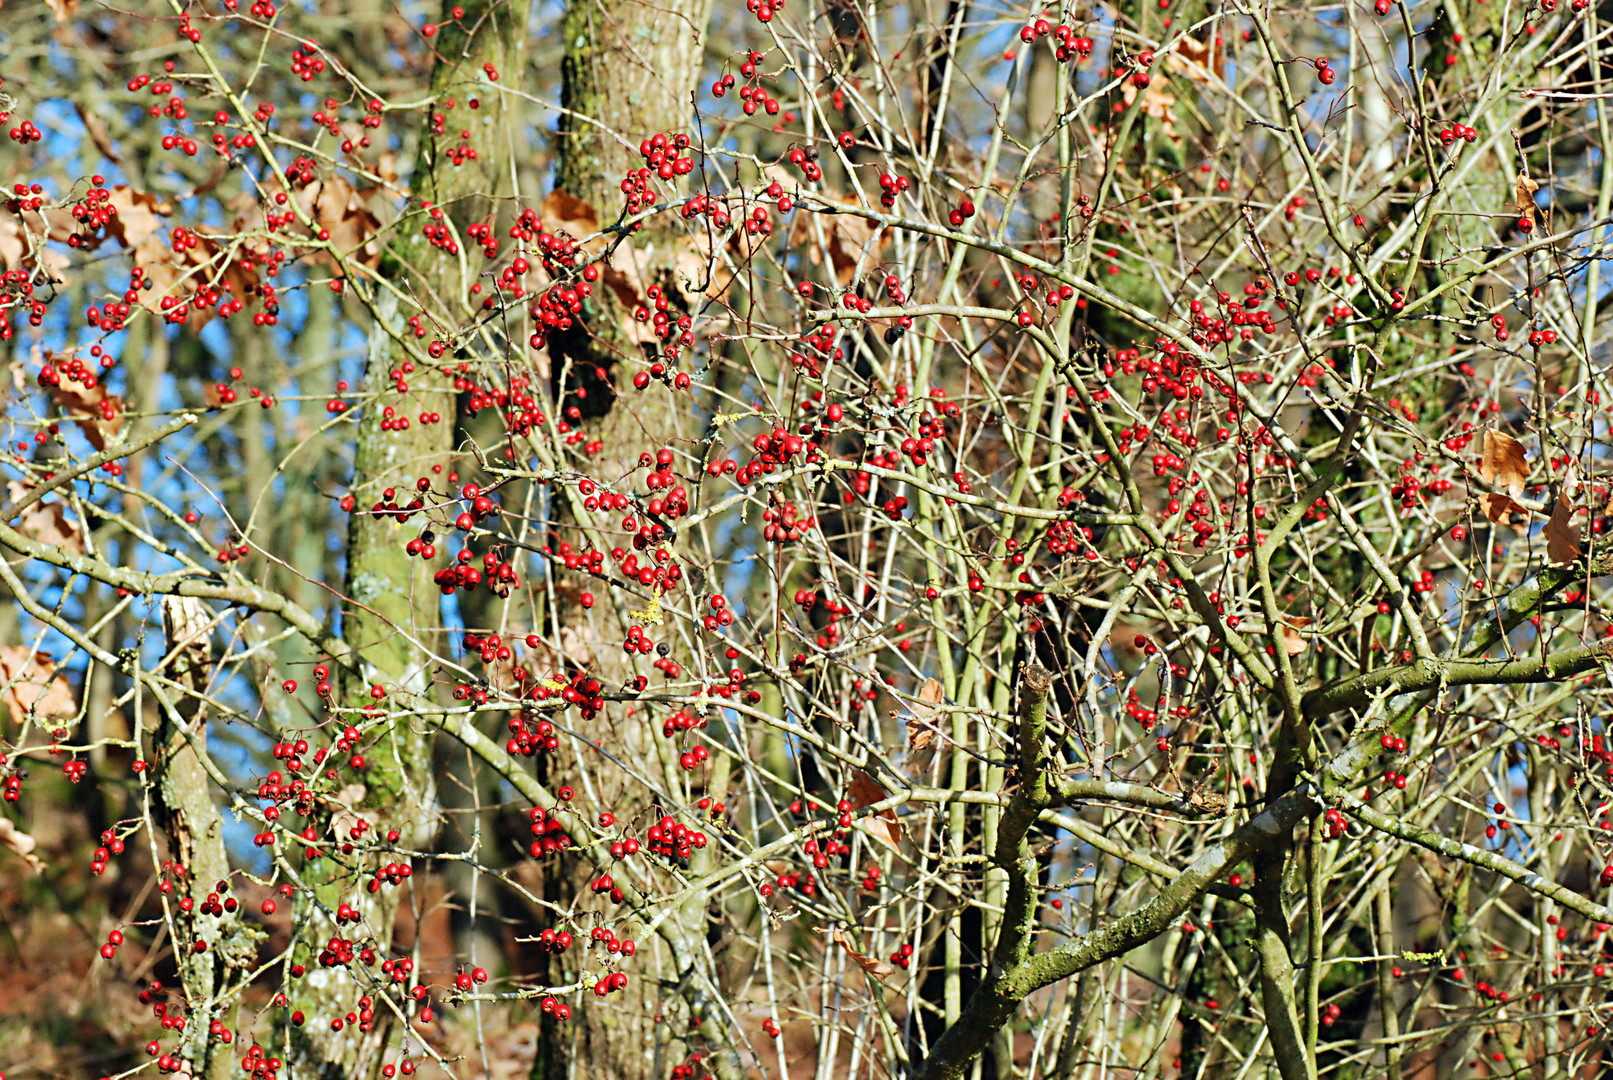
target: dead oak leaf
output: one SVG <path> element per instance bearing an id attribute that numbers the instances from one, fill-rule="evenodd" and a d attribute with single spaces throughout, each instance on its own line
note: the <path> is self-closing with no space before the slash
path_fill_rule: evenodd
<path id="1" fill-rule="evenodd" d="M 1573 562 L 1582 553 L 1579 531 L 1572 522 L 1573 511 L 1566 494 L 1559 494 L 1544 530 L 1547 546 L 1547 560 L 1555 565 Z"/>
<path id="2" fill-rule="evenodd" d="M 1486 429 L 1483 439 L 1482 451 L 1478 469 L 1480 477 L 1491 484 L 1504 489 L 1515 499 L 1521 495 L 1527 482 L 1530 471 L 1523 446 L 1518 440 L 1504 433 Z"/>
<path id="3" fill-rule="evenodd" d="M 104 450 L 110 439 L 115 438 L 123 425 L 124 402 L 120 396 L 107 394 L 103 383 L 96 379 L 92 384 L 79 381 L 59 369 L 60 379 L 50 388 L 53 402 L 65 410 L 97 451 Z"/>
<path id="4" fill-rule="evenodd" d="M 1205 43 L 1190 35 L 1185 35 L 1177 41 L 1175 48 L 1168 58 L 1170 70 L 1180 72 L 1192 81 L 1208 83 L 1218 79 L 1222 70 L 1223 54 L 1216 38 L 1212 37 L 1210 43 Z"/>
<path id="5" fill-rule="evenodd" d="M 9 849 L 20 857 L 36 873 L 43 872 L 43 862 L 34 852 L 38 842 L 31 834 L 24 832 L 9 818 L 0 817 L 0 846 Z"/>
<path id="6" fill-rule="evenodd" d="M 45 0 L 46 5 L 51 11 L 59 23 L 67 22 L 76 16 L 79 5 L 79 0 Z"/>
<path id="7" fill-rule="evenodd" d="M 1151 81 L 1142 94 L 1140 107 L 1144 114 L 1160 121 L 1162 133 L 1173 142 L 1181 142 L 1182 135 L 1175 129 L 1178 120 L 1174 110 L 1177 97 L 1164 88 L 1165 80 L 1157 79 Z M 1128 81 L 1122 92 L 1123 99 L 1128 107 L 1137 102 L 1139 92 L 1135 84 Z"/>
<path id="8" fill-rule="evenodd" d="M 113 188 L 108 204 L 114 212 L 107 224 L 107 233 L 128 249 L 138 248 L 164 229 L 164 218 L 171 216 L 172 207 L 152 193 L 137 191 L 126 185 L 119 185 Z"/>
<path id="9" fill-rule="evenodd" d="M 1310 618 L 1301 616 L 1285 616 L 1279 624 L 1278 631 L 1283 642 L 1286 653 L 1291 657 L 1299 656 L 1307 650 L 1309 644 L 1301 632 L 1313 622 Z"/>
<path id="10" fill-rule="evenodd" d="M 815 265 L 822 265 L 827 258 L 841 286 L 850 285 L 865 254 L 874 261 L 892 240 L 889 231 L 881 229 L 875 242 L 876 227 L 873 222 L 856 215 L 825 210 L 812 213 L 797 213 L 791 232 L 790 241 L 793 246 L 806 246 L 810 261 Z M 855 199 L 847 197 L 841 201 L 855 205 Z"/>
<path id="11" fill-rule="evenodd" d="M 44 269 L 50 278 L 60 281 L 69 265 L 69 259 L 59 251 L 45 246 L 45 240 L 54 238 L 55 229 L 50 220 L 37 213 L 19 215 L 0 211 L 0 269 Z"/>
<path id="12" fill-rule="evenodd" d="M 1533 197 L 1540 187 L 1538 182 L 1524 174 L 1520 173 L 1517 178 L 1515 188 L 1515 208 L 1520 218 L 1528 220 L 1533 226 L 1537 207 Z"/>
<path id="13" fill-rule="evenodd" d="M 937 707 L 944 701 L 944 688 L 940 681 L 932 677 L 925 680 L 918 693 L 916 700 L 909 703 L 910 715 L 905 723 L 909 752 L 921 751 L 933 744 L 940 733 L 935 721 L 939 711 Z"/>
<path id="14" fill-rule="evenodd" d="M 561 189 L 553 189 L 541 202 L 538 209 L 545 230 L 551 233 L 566 233 L 578 241 L 591 236 L 599 231 L 598 213 L 590 203 Z"/>
<path id="15" fill-rule="evenodd" d="M 71 719 L 77 711 L 73 692 L 65 677 L 58 673 L 56 665 L 48 654 L 34 652 L 23 645 L 0 646 L 0 699 L 10 710 L 13 720 L 20 723 L 31 714 L 45 721 Z"/>
<path id="16" fill-rule="evenodd" d="M 41 543 L 80 555 L 84 553 L 83 535 L 76 524 L 68 517 L 66 504 L 58 500 L 42 499 L 23 510 L 18 528 L 22 534 Z M 16 481 L 7 481 L 8 492 L 13 505 L 25 497 L 31 487 Z"/>
<path id="17" fill-rule="evenodd" d="M 1516 525 L 1515 517 L 1528 518 L 1528 510 L 1507 495 L 1496 493 L 1481 493 L 1477 499 L 1482 515 L 1493 524 Z"/>
<path id="18" fill-rule="evenodd" d="M 876 780 L 862 770 L 855 770 L 853 779 L 847 790 L 847 798 L 855 812 L 889 799 L 891 794 Z M 893 808 L 885 808 L 868 821 L 869 829 L 874 835 L 886 840 L 894 847 L 899 845 L 903 828 Z"/>
<path id="19" fill-rule="evenodd" d="M 848 934 L 843 929 L 835 928 L 833 938 L 847 954 L 869 977 L 885 982 L 896 970 L 892 964 L 859 952 L 853 945 Z"/>
<path id="20" fill-rule="evenodd" d="M 297 189 L 297 199 L 309 219 L 328 235 L 329 244 L 339 253 L 373 269 L 380 264 L 381 250 L 376 238 L 383 223 L 367 202 L 367 196 L 339 174 L 330 174 Z M 310 259 L 334 265 L 335 260 L 326 252 L 310 252 Z"/>

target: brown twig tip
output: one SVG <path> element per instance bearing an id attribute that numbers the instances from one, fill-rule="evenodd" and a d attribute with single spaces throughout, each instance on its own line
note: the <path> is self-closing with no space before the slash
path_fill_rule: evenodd
<path id="1" fill-rule="evenodd" d="M 1022 675 L 1026 689 L 1038 693 L 1045 693 L 1049 691 L 1053 682 L 1053 673 L 1032 660 L 1023 664 L 1021 670 Z"/>

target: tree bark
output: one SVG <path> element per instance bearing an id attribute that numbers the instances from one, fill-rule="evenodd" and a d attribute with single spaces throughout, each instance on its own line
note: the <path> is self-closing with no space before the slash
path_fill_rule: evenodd
<path id="1" fill-rule="evenodd" d="M 390 392 L 390 373 L 408 358 L 399 345 L 405 315 L 390 293 L 378 287 L 363 388 L 372 395 L 359 424 L 351 489 L 357 503 L 349 519 L 342 638 L 356 664 L 342 681 L 336 701 L 352 710 L 372 704 L 371 687 L 383 688 L 382 709 L 430 710 L 435 700 L 430 655 L 441 634 L 440 594 L 428 564 L 405 554 L 404 544 L 415 532 L 398 525 L 394 517 L 366 512 L 390 486 L 406 504 L 422 475 L 437 481 L 436 497 L 456 495 L 428 470 L 450 459 L 455 402 L 450 352 L 441 369 L 418 365 L 402 398 Z M 441 113 L 452 98 L 461 109 L 477 97 L 477 157 L 453 165 L 438 153 L 459 135 L 452 121 L 442 136 L 423 130 L 411 183 L 419 204 L 403 219 L 379 272 L 428 307 L 429 322 L 453 327 L 466 321 L 469 285 L 456 257 L 429 243 L 420 230 L 432 221 L 428 204 L 460 226 L 486 213 L 509 174 L 509 96 L 498 89 L 519 90 L 529 11 L 528 0 L 463 0 L 445 4 L 437 34 L 432 89 Z M 365 737 L 364 790 L 354 809 L 381 833 L 397 829 L 401 847 L 429 847 L 439 825 L 428 716 L 388 719 Z M 395 1017 L 386 1003 L 375 1001 L 373 1022 L 333 1032 L 331 1022 L 357 1009 L 360 996 L 379 992 L 338 968 L 322 969 L 312 963 L 294 995 L 306 1021 L 292 1032 L 292 1074 L 344 1080 L 375 1076 Z M 317 877 L 310 871 L 311 892 L 299 893 L 293 917 L 310 922 L 315 939 L 361 935 L 383 955 L 389 953 L 401 890 L 392 887 L 369 893 L 345 878 Z M 358 929 L 337 930 L 330 917 L 338 902 L 354 903 L 363 917 Z M 381 407 L 391 403 L 411 424 L 381 429 Z M 440 423 L 417 422 L 427 412 L 441 415 Z M 499 74 L 497 87 L 484 74 L 486 64 Z M 341 714 L 342 724 L 356 719 L 352 711 Z M 399 1009 L 414 1005 L 400 996 Z"/>

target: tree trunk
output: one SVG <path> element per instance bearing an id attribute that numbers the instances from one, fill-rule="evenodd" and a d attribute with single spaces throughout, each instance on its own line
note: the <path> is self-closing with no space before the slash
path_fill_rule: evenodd
<path id="1" fill-rule="evenodd" d="M 433 477 L 436 497 L 458 495 L 428 470 L 450 459 L 455 404 L 449 360 L 441 370 L 417 363 L 406 394 L 392 394 L 390 374 L 409 358 L 399 346 L 405 315 L 391 293 L 378 286 L 363 389 L 373 395 L 359 424 L 351 493 L 357 502 L 349 520 L 342 637 L 357 665 L 338 688 L 339 724 L 357 723 L 359 709 L 372 705 L 382 717 L 394 709 L 414 715 L 366 724 L 361 749 L 369 762 L 354 809 L 380 834 L 396 828 L 402 848 L 429 847 L 439 826 L 429 735 L 435 698 L 432 656 L 441 634 L 440 592 L 432 580 L 432 566 L 406 555 L 404 545 L 415 531 L 368 510 L 392 487 L 401 506 L 414 497 L 419 476 Z M 508 176 L 507 101 L 483 75 L 489 64 L 503 86 L 518 91 L 528 20 L 528 0 L 463 0 L 446 4 L 434 42 L 438 58 L 431 82 L 439 113 L 477 97 L 477 157 L 452 165 L 438 153 L 459 136 L 451 111 L 443 135 L 424 130 L 411 182 L 418 204 L 403 221 L 381 264 L 381 274 L 428 307 L 426 325 L 458 326 L 467 320 L 469 285 L 456 257 L 427 242 L 420 230 L 432 221 L 424 204 L 445 209 L 458 228 L 486 212 Z M 291 1074 L 352 1080 L 376 1075 L 394 1015 L 385 1002 L 374 1002 L 372 1019 L 332 1030 L 333 1021 L 361 1011 L 360 997 L 377 992 L 371 985 L 307 956 L 308 971 L 294 995 L 306 1021 L 292 1032 Z M 306 872 L 313 893 L 300 893 L 294 917 L 311 921 L 316 941 L 339 935 L 389 954 L 401 888 L 388 886 L 374 893 L 320 861 Z M 341 902 L 352 903 L 363 916 L 357 927 L 337 928 L 330 917 Z M 390 403 L 411 424 L 382 430 L 380 410 Z M 398 1007 L 408 1013 L 417 1004 L 404 998 L 399 988 Z M 439 423 L 418 422 L 421 413 L 438 413 Z M 383 696 L 376 707 L 370 688 L 380 686 Z M 457 20 L 448 16 L 453 6 L 465 10 Z"/>
<path id="2" fill-rule="evenodd" d="M 206 713 L 197 697 L 187 696 L 176 702 L 164 702 L 163 716 L 152 735 L 153 793 L 151 808 L 153 821 L 164 837 L 176 889 L 165 898 L 175 938 L 174 950 L 186 1001 L 186 1026 L 179 1052 L 190 1075 L 200 1080 L 225 1080 L 232 1067 L 230 1047 L 211 1034 L 211 1023 L 219 1020 L 229 1029 L 235 1026 L 224 1003 L 233 999 L 232 992 L 254 965 L 258 930 L 212 906 L 224 898 L 217 884 L 231 879 L 222 817 L 212 800 L 213 784 L 203 764 L 206 744 Z M 164 597 L 162 607 L 169 678 L 197 693 L 206 689 L 213 615 L 204 603 L 194 598 Z"/>
<path id="3" fill-rule="evenodd" d="M 638 144 L 659 131 L 686 131 L 703 54 L 703 36 L 711 11 L 711 0 L 680 0 L 653 6 L 626 0 L 573 0 L 563 18 L 562 103 L 555 187 L 590 204 L 602 225 L 615 222 L 623 204 L 620 183 L 630 170 L 644 166 Z M 531 1073 L 533 1080 L 555 1080 L 587 1074 L 597 1080 L 650 1078 L 683 1059 L 663 1026 L 653 1021 L 670 986 L 677 985 L 693 1013 L 703 1011 L 709 1042 L 725 1047 L 724 1017 L 705 1000 L 705 979 L 685 971 L 645 971 L 620 996 L 623 1003 L 577 1009 L 563 1025 L 545 1014 Z M 650 439 L 666 441 L 687 417 L 686 403 L 659 386 L 625 401 L 596 380 L 586 381 L 592 398 L 580 401 L 590 430 L 605 446 L 588 467 L 602 477 L 627 475 Z M 630 312 L 611 289 L 596 289 L 585 310 L 585 325 L 551 351 L 568 354 L 572 367 L 614 369 L 618 360 L 644 358 L 624 331 Z M 679 242 L 672 214 L 652 219 L 615 261 L 629 259 L 640 282 L 668 285 Z M 627 630 L 629 597 L 611 596 L 611 604 L 594 609 L 592 625 L 583 610 L 569 606 L 555 613 L 549 630 L 557 635 L 570 625 L 586 640 L 619 635 Z M 666 743 L 650 725 L 649 709 L 639 708 L 632 717 L 617 717 L 618 734 L 646 762 L 656 762 Z M 706 900 L 695 895 L 661 928 L 686 942 L 685 956 L 702 955 L 694 946 L 706 932 Z M 603 658 L 589 669 L 603 683 L 619 685 L 632 677 L 633 667 L 616 651 L 617 660 Z M 550 900 L 568 903 L 582 885 L 576 865 L 565 879 L 544 872 Z M 732 1075 L 738 1062 L 724 1047 L 706 1064 L 720 1075 Z M 568 958 L 554 957 L 546 981 L 560 984 L 576 974 L 562 969 Z M 632 374 L 617 368 L 611 381 L 622 387 Z M 550 784 L 566 783 L 564 760 Z M 556 387 L 557 394 L 571 394 L 576 383 Z M 556 377 L 564 362 L 557 356 Z"/>

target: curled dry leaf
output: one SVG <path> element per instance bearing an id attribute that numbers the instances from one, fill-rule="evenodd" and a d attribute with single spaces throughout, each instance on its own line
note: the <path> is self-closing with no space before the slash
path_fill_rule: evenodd
<path id="1" fill-rule="evenodd" d="M 45 0 L 47 6 L 51 11 L 59 23 L 70 21 L 77 13 L 79 5 L 78 0 Z"/>
<path id="2" fill-rule="evenodd" d="M 172 206 L 151 193 L 137 191 L 126 185 L 116 185 L 108 201 L 115 213 L 106 224 L 107 234 L 129 249 L 137 248 L 162 231 L 164 224 L 162 219 L 172 215 Z"/>
<path id="3" fill-rule="evenodd" d="M 1520 218 L 1528 220 L 1532 225 L 1535 221 L 1537 207 L 1533 197 L 1539 189 L 1539 183 L 1526 175 L 1520 173 L 1516 180 L 1515 191 L 1515 208 Z"/>
<path id="4" fill-rule="evenodd" d="M 1573 523 L 1573 510 L 1566 495 L 1559 494 L 1544 530 L 1547 546 L 1547 560 L 1554 564 L 1564 564 L 1576 560 L 1582 552 L 1579 531 Z"/>
<path id="5" fill-rule="evenodd" d="M 73 692 L 65 677 L 59 674 L 55 663 L 47 654 L 34 652 L 23 646 L 0 646 L 0 699 L 10 710 L 13 720 L 19 723 L 30 714 L 44 720 L 71 719 L 77 712 Z"/>
<path id="6" fill-rule="evenodd" d="M 1300 631 L 1311 625 L 1312 619 L 1301 616 L 1287 616 L 1279 625 L 1278 630 L 1286 651 L 1290 657 L 1301 655 L 1307 650 L 1309 644 Z"/>
<path id="7" fill-rule="evenodd" d="M 104 383 L 97 379 L 93 386 L 77 381 L 62 370 L 60 381 L 50 389 L 53 403 L 64 409 L 77 424 L 96 451 L 105 450 L 109 440 L 115 438 L 121 430 L 124 420 L 124 401 L 120 396 L 107 394 Z"/>
<path id="8" fill-rule="evenodd" d="M 38 843 L 31 834 L 21 831 L 10 818 L 0 817 L 0 846 L 9 849 L 20 857 L 37 873 L 43 871 L 43 861 L 33 852 Z"/>
<path id="9" fill-rule="evenodd" d="M 382 250 L 376 238 L 383 222 L 370 201 L 371 192 L 358 190 L 339 174 L 331 174 L 297 189 L 296 198 L 310 219 L 329 234 L 329 241 L 336 251 L 372 269 L 379 265 Z M 335 266 L 335 260 L 322 251 L 309 255 L 310 260 Z"/>
<path id="10" fill-rule="evenodd" d="M 851 804 L 854 811 L 861 810 L 890 798 L 890 793 L 876 780 L 861 770 L 856 770 L 847 791 L 847 799 Z M 873 834 L 887 840 L 893 846 L 899 846 L 902 828 L 894 809 L 886 808 L 868 822 L 870 830 Z"/>
<path id="11" fill-rule="evenodd" d="M 1218 44 L 1219 39 L 1211 36 L 1211 43 L 1205 44 L 1189 34 L 1179 39 L 1174 50 L 1168 57 L 1169 70 L 1180 73 L 1195 82 L 1208 83 L 1220 78 L 1224 57 L 1223 51 Z"/>
<path id="12" fill-rule="evenodd" d="M 58 228 L 55 223 L 38 213 L 18 214 L 0 213 L 0 269 L 44 269 L 53 280 L 63 280 L 63 275 L 69 264 L 68 258 L 59 251 L 45 246 L 46 239 L 65 240 L 71 229 L 57 237 Z"/>
<path id="13" fill-rule="evenodd" d="M 936 723 L 938 712 L 937 706 L 944 700 L 944 690 L 940 681 L 932 677 L 925 680 L 914 702 L 909 703 L 910 715 L 906 722 L 906 730 L 909 751 L 916 752 L 925 749 L 935 741 L 939 733 Z"/>
<path id="14" fill-rule="evenodd" d="M 1141 108 L 1144 114 L 1160 120 L 1162 133 L 1173 142 L 1180 142 L 1182 137 L 1176 128 L 1178 118 L 1173 110 L 1177 98 L 1165 88 L 1166 80 L 1154 79 L 1142 93 Z M 1123 99 L 1128 107 L 1137 101 L 1139 89 L 1128 80 L 1122 92 Z"/>
<path id="15" fill-rule="evenodd" d="M 545 230 L 552 233 L 565 232 L 578 241 L 591 236 L 599 231 L 598 214 L 589 202 L 560 189 L 554 189 L 546 196 L 538 208 Z M 590 246 L 603 246 L 601 240 Z"/>
<path id="16" fill-rule="evenodd" d="M 837 928 L 833 931 L 833 938 L 845 951 L 851 959 L 871 977 L 883 981 L 889 978 L 896 970 L 892 964 L 861 953 L 856 950 L 844 930 Z"/>
<path id="17" fill-rule="evenodd" d="M 1507 434 L 1486 429 L 1483 436 L 1482 452 L 1478 468 L 1479 474 L 1486 482 L 1506 490 L 1514 499 L 1522 494 L 1530 472 L 1523 446 L 1519 441 Z"/>
<path id="18" fill-rule="evenodd" d="M 874 239 L 876 230 L 873 222 L 858 216 L 823 211 L 816 213 L 797 213 L 791 232 L 791 244 L 797 246 L 806 245 L 811 263 L 822 266 L 826 255 L 840 285 L 845 286 L 851 283 L 866 252 L 870 263 L 877 260 L 881 251 L 892 241 L 888 230 L 880 230 L 874 251 L 867 250 Z M 854 205 L 854 199 L 847 197 L 841 200 Z M 822 244 L 818 243 L 820 226 L 822 231 Z"/>
<path id="19" fill-rule="evenodd" d="M 83 536 L 77 525 L 68 517 L 66 505 L 59 500 L 43 499 L 27 507 L 21 514 L 18 529 L 22 534 L 41 543 L 80 555 L 84 553 Z M 10 500 L 14 505 L 27 495 L 31 487 L 16 481 L 8 481 L 7 487 Z"/>
<path id="20" fill-rule="evenodd" d="M 1528 511 L 1509 496 L 1497 493 L 1484 493 L 1477 497 L 1481 512 L 1492 524 L 1516 525 L 1515 516 L 1527 519 Z"/>

